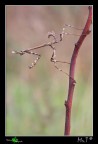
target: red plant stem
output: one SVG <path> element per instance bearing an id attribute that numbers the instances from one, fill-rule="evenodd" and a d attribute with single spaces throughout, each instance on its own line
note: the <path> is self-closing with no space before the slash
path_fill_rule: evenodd
<path id="1" fill-rule="evenodd" d="M 83 41 L 88 34 L 90 33 L 89 29 L 92 22 L 92 6 L 87 7 L 89 8 L 89 13 L 87 21 L 82 33 L 78 41 L 75 45 L 75 47 L 72 55 L 70 67 L 70 72 L 69 76 L 70 74 L 69 80 L 69 84 L 68 97 L 67 101 L 65 101 L 66 112 L 65 127 L 64 131 L 64 135 L 70 135 L 70 130 L 71 114 L 72 102 L 74 89 L 75 85 L 76 81 L 75 83 L 74 77 L 75 69 L 76 61 L 78 54 L 80 48 L 83 42 Z"/>

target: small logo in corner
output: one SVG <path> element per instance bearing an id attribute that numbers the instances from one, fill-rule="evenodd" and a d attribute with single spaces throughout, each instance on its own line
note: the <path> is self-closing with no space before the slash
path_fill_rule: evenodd
<path id="1" fill-rule="evenodd" d="M 18 138 L 14 137 L 11 139 L 6 139 L 6 141 L 11 141 L 13 143 L 19 143 L 23 141 L 19 141 Z"/>

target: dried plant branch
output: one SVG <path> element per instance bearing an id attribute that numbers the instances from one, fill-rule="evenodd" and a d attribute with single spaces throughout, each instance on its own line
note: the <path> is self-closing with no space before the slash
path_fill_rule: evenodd
<path id="1" fill-rule="evenodd" d="M 79 50 L 83 42 L 83 41 L 88 34 L 90 33 L 89 29 L 92 22 L 92 6 L 89 6 L 89 13 L 87 21 L 82 33 L 78 41 L 75 45 L 75 47 L 72 55 L 70 67 L 70 72 L 69 76 L 70 74 L 69 80 L 69 84 L 68 97 L 67 101 L 65 101 L 66 113 L 65 126 L 64 131 L 64 135 L 70 135 L 70 128 L 71 114 L 72 102 L 73 98 L 73 94 L 75 85 L 74 81 L 71 80 L 75 78 L 74 77 L 75 69 L 76 61 L 78 54 Z M 70 78 L 71 76 L 73 78 L 71 79 Z"/>

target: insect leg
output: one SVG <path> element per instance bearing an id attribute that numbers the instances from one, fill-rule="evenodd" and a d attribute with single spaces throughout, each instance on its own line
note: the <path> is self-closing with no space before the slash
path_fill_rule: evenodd
<path id="1" fill-rule="evenodd" d="M 34 61 L 34 63 L 33 61 L 29 67 L 29 69 L 33 68 L 37 63 L 41 56 L 40 54 L 34 52 L 26 51 L 25 50 L 26 53 L 36 55 L 37 57 Z"/>

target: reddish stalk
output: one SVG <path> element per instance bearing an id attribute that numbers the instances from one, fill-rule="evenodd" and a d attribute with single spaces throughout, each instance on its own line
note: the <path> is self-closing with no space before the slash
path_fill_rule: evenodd
<path id="1" fill-rule="evenodd" d="M 73 95 L 75 84 L 76 83 L 74 79 L 74 75 L 75 71 L 76 60 L 78 55 L 79 50 L 86 36 L 90 33 L 89 29 L 92 22 L 92 6 L 89 6 L 88 9 L 89 9 L 89 13 L 87 21 L 82 33 L 78 41 L 75 45 L 75 47 L 72 55 L 70 67 L 69 82 L 68 98 L 66 102 L 65 100 L 66 113 L 65 126 L 64 131 L 64 135 L 70 135 L 70 131 L 71 115 L 71 111 L 72 105 Z"/>

